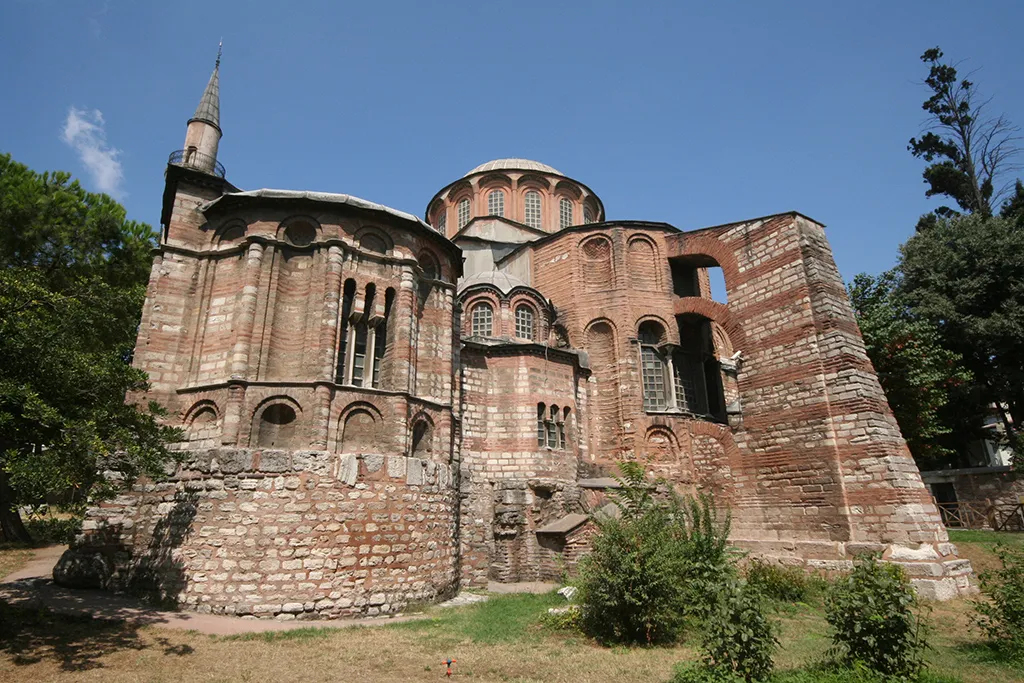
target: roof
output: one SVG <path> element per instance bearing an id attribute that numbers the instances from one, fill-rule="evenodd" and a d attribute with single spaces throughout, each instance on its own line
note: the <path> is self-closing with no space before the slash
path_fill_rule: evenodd
<path id="1" fill-rule="evenodd" d="M 440 235 L 434 228 L 414 215 L 351 195 L 345 194 L 310 191 L 302 191 L 265 188 L 257 190 L 227 193 L 206 203 L 200 208 L 204 213 L 219 203 L 231 198 L 295 199 L 348 205 L 357 208 L 378 211 L 406 220 L 414 222 L 436 234 Z"/>
<path id="2" fill-rule="evenodd" d="M 220 59 L 219 54 L 216 64 L 209 81 L 193 116 L 189 122 L 196 121 L 202 121 L 211 124 L 220 130 L 219 119 L 219 67 Z"/>
<path id="3" fill-rule="evenodd" d="M 507 294 L 516 287 L 529 287 L 528 283 L 503 271 L 491 270 L 493 271 L 482 271 L 474 274 L 466 278 L 459 284 L 458 289 L 459 293 L 475 285 L 486 284 L 496 287 L 503 294 Z"/>
<path id="4" fill-rule="evenodd" d="M 503 158 L 489 161 L 474 168 L 462 177 L 467 177 L 474 174 L 488 171 L 509 170 L 515 170 L 536 171 L 558 175 L 564 175 L 559 171 L 550 166 L 537 161 L 519 158 Z"/>
<path id="5" fill-rule="evenodd" d="M 561 518 L 542 527 L 536 530 L 536 533 L 541 534 L 547 533 L 554 534 L 564 534 L 572 531 L 588 521 L 589 517 L 583 514 L 573 513 Z"/>

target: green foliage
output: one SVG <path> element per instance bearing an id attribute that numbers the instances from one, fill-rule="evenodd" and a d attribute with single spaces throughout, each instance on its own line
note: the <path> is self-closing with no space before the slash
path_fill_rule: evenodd
<path id="1" fill-rule="evenodd" d="M 488 600 L 463 607 L 438 609 L 428 618 L 415 620 L 386 626 L 394 629 L 417 632 L 436 646 L 443 647 L 466 642 L 494 644 L 534 640 L 544 632 L 542 626 L 548 624 L 547 611 L 550 607 L 565 606 L 565 600 L 555 592 L 541 594 L 521 594 L 491 595 Z"/>
<path id="2" fill-rule="evenodd" d="M 829 666 L 804 668 L 777 673 L 772 679 L 773 683 L 891 683 L 892 677 L 886 676 L 861 665 L 848 666 L 850 667 Z M 926 671 L 922 671 L 913 679 L 918 683 L 959 683 L 960 679 L 956 677 L 939 675 Z"/>
<path id="3" fill-rule="evenodd" d="M 667 500 L 659 501 L 652 494 L 653 489 L 636 463 L 623 463 L 620 467 L 623 476 L 616 499 L 621 511 L 621 518 L 594 519 L 600 531 L 594 538 L 591 552 L 581 561 L 578 600 L 582 608 L 582 625 L 585 632 L 604 643 L 665 643 L 677 640 L 689 617 L 700 617 L 712 606 L 716 585 L 736 572 L 728 543 L 729 519 L 720 520 L 710 498 L 680 499 L 668 493 Z"/>
<path id="4" fill-rule="evenodd" d="M 847 288 L 868 353 L 902 433 L 915 460 L 922 469 L 934 469 L 956 463 L 957 451 L 950 443 L 955 438 L 966 440 L 975 435 L 964 423 L 964 418 L 975 416 L 975 424 L 980 424 L 983 405 L 979 402 L 973 411 L 963 411 L 965 400 L 956 401 L 957 411 L 945 410 L 951 399 L 965 394 L 972 377 L 963 367 L 960 355 L 945 348 L 938 332 L 933 324 L 914 315 L 899 295 L 900 274 L 895 269 L 876 276 L 858 274 Z"/>
<path id="5" fill-rule="evenodd" d="M 716 594 L 716 601 L 703 623 L 702 638 L 703 663 L 706 668 L 719 671 L 747 682 L 766 680 L 770 675 L 774 666 L 773 657 L 779 645 L 777 624 L 769 618 L 765 603 L 765 597 L 756 587 L 733 580 L 722 585 Z"/>
<path id="6" fill-rule="evenodd" d="M 44 517 L 31 517 L 25 522 L 25 526 L 36 543 L 41 544 L 69 544 L 81 530 L 83 520 L 81 516 L 71 516 L 55 517 L 48 516 Z"/>
<path id="7" fill-rule="evenodd" d="M 884 675 L 905 678 L 915 677 L 923 666 L 923 653 L 927 646 L 922 622 L 917 613 L 918 603 L 916 594 L 903 568 L 898 565 L 880 562 L 875 556 L 866 556 L 857 561 L 851 573 L 835 582 L 825 597 L 826 618 L 832 629 L 833 654 L 836 660 L 845 665 L 861 664 Z"/>
<path id="8" fill-rule="evenodd" d="M 943 347 L 959 355 L 973 376 L 977 394 L 983 397 L 982 403 L 994 402 L 1008 406 L 1011 414 L 1024 415 L 1024 231 L 1011 221 L 997 217 L 964 216 L 938 220 L 932 229 L 914 236 L 901 247 L 899 295 L 918 319 L 934 327 L 940 336 Z M 1008 436 L 1016 450 L 1015 435 L 1012 431 Z"/>
<path id="9" fill-rule="evenodd" d="M 937 47 L 926 51 L 920 58 L 930 67 L 925 83 L 932 95 L 921 105 L 928 115 L 927 131 L 919 138 L 911 138 L 908 147 L 909 152 L 929 163 L 923 174 L 928 188 L 926 196 L 942 195 L 954 199 L 962 211 L 986 217 L 992 215 L 993 194 L 998 199 L 1004 192 L 995 190 L 1001 173 L 1012 165 L 1010 161 L 1016 152 L 1016 134 L 1018 130 L 1002 117 L 989 117 L 985 110 L 986 100 L 978 95 L 973 82 L 959 77 L 956 67 L 943 61 L 943 52 Z M 956 215 L 956 210 L 944 206 L 935 212 L 939 217 Z"/>
<path id="10" fill-rule="evenodd" d="M 141 407 L 125 403 L 125 395 L 146 388 L 146 375 L 130 365 L 145 289 L 153 237 L 150 227 L 125 220 L 124 209 L 107 196 L 87 193 L 65 173 L 38 174 L 0 154 L 0 359 L 0 482 L 0 537 L 27 537 L 14 509 L 20 504 L 33 503 L 49 493 L 91 489 L 103 496 L 139 474 L 159 475 L 170 456 L 166 444 L 180 435 L 159 423 L 161 410 L 154 404 Z M 98 476 L 104 470 L 117 474 L 113 479 Z"/>
<path id="11" fill-rule="evenodd" d="M 974 605 L 977 615 L 977 622 L 998 649 L 1016 659 L 1024 659 L 1024 548 L 1020 547 L 1011 548 L 999 545 L 994 549 L 1001 562 L 1001 568 L 980 574 L 981 592 L 987 600 L 976 601 Z"/>
<path id="12" fill-rule="evenodd" d="M 809 574 L 800 568 L 769 563 L 754 558 L 746 568 L 746 577 L 748 584 L 770 599 L 782 602 L 806 602 L 822 592 L 829 583 L 820 576 Z"/>

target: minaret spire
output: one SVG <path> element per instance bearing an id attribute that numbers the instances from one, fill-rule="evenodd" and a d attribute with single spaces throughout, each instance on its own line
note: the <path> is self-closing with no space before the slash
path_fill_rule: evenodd
<path id="1" fill-rule="evenodd" d="M 222 52 L 222 40 L 218 47 L 218 51 L 214 69 L 198 106 L 193 116 L 189 122 L 200 121 L 214 125 L 220 132 L 219 117 L 219 69 Z"/>

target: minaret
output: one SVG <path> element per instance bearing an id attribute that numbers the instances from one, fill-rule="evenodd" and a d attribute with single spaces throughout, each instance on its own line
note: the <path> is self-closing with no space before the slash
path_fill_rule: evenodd
<path id="1" fill-rule="evenodd" d="M 219 67 L 221 59 L 222 41 L 218 48 L 218 53 L 214 69 L 197 108 L 192 118 L 188 122 L 185 144 L 181 165 L 222 177 L 224 172 L 217 162 L 218 146 L 222 133 L 219 123 Z"/>

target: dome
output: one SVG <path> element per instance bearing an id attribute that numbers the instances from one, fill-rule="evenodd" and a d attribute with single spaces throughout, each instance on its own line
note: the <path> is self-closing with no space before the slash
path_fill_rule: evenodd
<path id="1" fill-rule="evenodd" d="M 489 161 L 474 168 L 467 173 L 462 177 L 466 177 L 480 172 L 504 170 L 516 170 L 535 171 L 559 175 L 565 175 L 556 169 L 540 162 L 521 158 L 505 158 Z"/>
<path id="2" fill-rule="evenodd" d="M 488 284 L 494 286 L 503 294 L 508 294 L 514 287 L 530 287 L 526 282 L 514 276 L 502 271 L 493 270 L 491 271 L 484 271 L 476 273 L 466 278 L 459 284 L 458 289 L 460 293 L 472 286 L 482 284 Z"/>

